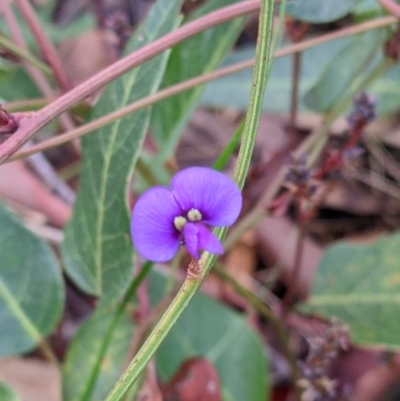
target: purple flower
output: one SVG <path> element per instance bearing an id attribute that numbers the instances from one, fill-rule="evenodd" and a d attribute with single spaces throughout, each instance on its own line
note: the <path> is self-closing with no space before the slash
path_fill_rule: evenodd
<path id="1" fill-rule="evenodd" d="M 131 230 L 133 241 L 137 249 L 145 258 L 157 262 L 163 262 L 172 259 L 182 242 L 186 245 L 188 251 L 194 258 L 199 259 L 199 252 L 204 250 L 214 254 L 223 254 L 223 249 L 221 243 L 207 227 L 228 226 L 234 223 L 240 213 L 242 202 L 240 190 L 232 180 L 223 174 L 212 169 L 201 167 L 192 167 L 181 171 L 174 176 L 171 183 L 171 190 L 161 186 L 152 188 L 147 191 L 139 198 L 134 207 L 131 220 Z"/>

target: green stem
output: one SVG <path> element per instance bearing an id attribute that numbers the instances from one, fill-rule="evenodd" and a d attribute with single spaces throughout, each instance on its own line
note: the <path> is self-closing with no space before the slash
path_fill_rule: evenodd
<path id="1" fill-rule="evenodd" d="M 117 325 L 122 315 L 125 311 L 127 305 L 136 292 L 138 287 L 150 271 L 152 266 L 152 262 L 147 262 L 133 281 L 127 291 L 123 300 L 118 306 L 116 311 L 105 335 L 99 352 L 96 356 L 96 361 L 84 393 L 80 401 L 89 401 L 91 398 L 93 390 L 97 381 L 103 359 L 106 353 Z"/>
<path id="2" fill-rule="evenodd" d="M 52 363 L 61 371 L 61 367 L 59 362 L 52 349 L 46 339 L 43 339 L 38 345 L 39 350 L 40 350 L 48 361 Z"/>
<path id="3" fill-rule="evenodd" d="M 332 124 L 340 115 L 344 113 L 351 103 L 353 96 L 372 83 L 378 77 L 384 74 L 394 66 L 394 61 L 385 59 L 374 68 L 364 79 L 353 84 L 343 97 L 338 102 L 332 110 L 326 114 L 320 127 L 314 132 L 298 147 L 294 153 L 297 158 L 302 154 L 309 152 L 308 163 L 312 166 L 318 158 L 328 138 L 329 131 Z M 233 228 L 224 243 L 224 249 L 226 250 L 232 247 L 243 234 L 244 232 L 253 227 L 263 219 L 269 216 L 265 206 L 257 205 Z M 284 167 L 278 173 L 268 189 L 268 196 L 265 196 L 263 204 L 268 205 L 274 198 L 284 179 L 286 167 Z"/>
<path id="4" fill-rule="evenodd" d="M 224 242 L 224 250 L 226 251 L 230 249 L 240 238 L 246 231 L 253 227 L 257 224 L 263 219 L 267 216 L 267 211 L 263 209 L 258 208 L 254 208 L 251 212 L 246 215 L 231 231 L 229 235 Z"/>
<path id="5" fill-rule="evenodd" d="M 273 10 L 273 0 L 261 0 L 258 40 L 256 50 L 256 61 L 254 70 L 250 104 L 246 118 L 246 122 L 234 176 L 235 180 L 239 187 L 243 187 L 248 170 L 254 146 L 265 88 L 269 70 L 271 65 L 271 37 Z M 199 262 L 201 278 L 195 278 L 189 274 L 180 290 L 159 322 L 136 355 L 118 382 L 107 397 L 105 401 L 119 401 L 124 395 L 154 354 L 161 343 L 173 326 L 199 288 L 203 280 L 208 274 L 216 259 L 214 255 L 204 252 Z M 220 240 L 226 235 L 227 228 L 217 228 L 214 232 Z"/>
<path id="6" fill-rule="evenodd" d="M 242 120 L 235 132 L 234 134 L 213 165 L 213 169 L 220 171 L 224 168 L 230 157 L 236 148 L 239 142 L 243 132 L 244 128 L 245 120 Z"/>
<path id="7" fill-rule="evenodd" d="M 24 49 L 18 46 L 12 41 L 2 34 L 0 32 L 0 46 L 1 46 L 8 50 L 15 55 L 29 63 L 48 75 L 52 76 L 52 70 L 44 63 L 39 59 Z"/>
<path id="8" fill-rule="evenodd" d="M 290 347 L 290 343 L 288 334 L 286 328 L 281 319 L 277 317 L 271 308 L 256 294 L 244 286 L 227 273 L 225 270 L 216 264 L 212 270 L 222 279 L 231 285 L 236 292 L 237 293 L 242 296 L 270 323 L 277 336 L 282 348 L 284 354 L 291 367 L 292 382 L 295 386 L 299 375 L 296 358 Z"/>

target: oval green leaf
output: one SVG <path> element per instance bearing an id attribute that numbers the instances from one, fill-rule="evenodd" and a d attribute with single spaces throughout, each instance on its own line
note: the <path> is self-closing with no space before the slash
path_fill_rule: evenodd
<path id="1" fill-rule="evenodd" d="M 289 0 L 287 4 L 286 13 L 291 16 L 299 20 L 314 23 L 325 23 L 334 21 L 348 14 L 352 9 L 360 0 Z"/>
<path id="2" fill-rule="evenodd" d="M 305 105 L 312 110 L 322 113 L 329 111 L 351 86 L 355 79 L 361 79 L 369 73 L 372 65 L 382 58 L 382 54 L 376 49 L 383 45 L 385 37 L 385 29 L 379 29 L 354 36 L 349 44 L 338 53 L 322 73 L 315 84 L 306 94 L 304 98 Z"/>
<path id="3" fill-rule="evenodd" d="M 83 138 L 82 144 L 83 162 L 79 190 L 72 218 L 66 229 L 64 242 L 62 246 L 62 255 L 67 273 L 78 286 L 87 293 L 102 297 L 103 305 L 112 302 L 123 294 L 130 282 L 133 266 L 133 248 L 130 236 L 129 221 L 130 212 L 127 203 L 127 193 L 130 177 L 139 155 L 149 123 L 150 109 L 146 108 L 125 117 Z M 132 102 L 155 92 L 161 80 L 167 60 L 168 51 L 141 65 L 110 84 L 103 93 L 93 112 L 93 120 L 121 108 Z M 127 52 L 131 52 L 152 41 L 156 38 L 171 31 L 177 24 L 177 15 L 183 0 L 159 0 L 151 9 L 146 19 L 127 46 Z"/>
<path id="4" fill-rule="evenodd" d="M 385 236 L 373 243 L 365 245 L 354 245 L 347 242 L 341 242 L 327 249 L 321 262 L 309 300 L 305 305 L 308 311 L 316 312 L 331 317 L 336 317 L 350 325 L 352 339 L 357 343 L 368 345 L 381 345 L 392 348 L 400 349 L 400 322 L 399 318 L 400 310 L 400 274 L 399 263 L 400 233 L 395 235 Z"/>
<path id="5" fill-rule="evenodd" d="M 115 317 L 113 313 L 98 312 L 82 324 L 69 349 L 63 371 L 63 387 L 62 392 L 64 401 L 103 401 L 119 377 L 128 352 L 129 347 L 133 332 L 133 326 L 128 317 L 124 315 L 115 322 Z M 100 365 L 99 374 L 95 376 L 95 370 L 96 358 L 104 344 L 110 328 L 112 329 L 112 334 L 106 351 Z"/>
<path id="6" fill-rule="evenodd" d="M 252 74 L 252 69 L 247 69 L 212 82 L 207 85 L 201 100 L 202 104 L 208 107 L 234 107 L 240 110 L 246 111 L 249 101 L 249 95 L 251 86 Z M 302 54 L 301 63 L 301 75 L 299 85 L 299 97 L 300 109 L 304 111 L 304 106 L 301 101 L 304 95 L 316 82 L 318 78 L 332 61 L 338 52 L 349 42 L 349 38 L 343 38 L 331 42 L 305 50 Z M 267 112 L 278 113 L 286 113 L 290 106 L 291 75 L 292 65 L 292 56 L 286 56 L 274 60 L 270 78 L 267 85 L 265 98 L 263 104 L 263 110 Z M 254 57 L 254 47 L 244 47 L 232 52 L 224 61 L 223 66 L 229 66 L 250 59 Z M 318 59 L 318 63 L 314 62 Z"/>
<path id="7" fill-rule="evenodd" d="M 214 70 L 220 63 L 231 48 L 241 31 L 244 23 L 244 18 L 238 18 L 205 31 L 179 44 L 173 48 L 161 86 L 163 88 L 167 87 Z M 154 105 L 151 121 L 152 134 L 161 148 L 157 157 L 159 162 L 163 162 L 173 153 L 185 126 L 199 100 L 204 87 L 198 86 Z M 240 0 L 211 0 L 190 16 L 190 20 L 194 19 L 230 4 L 238 2 Z"/>
<path id="8" fill-rule="evenodd" d="M 49 334 L 54 330 L 61 317 L 64 298 L 64 287 L 58 263 L 49 245 L 26 229 L 12 212 L 0 204 L 0 297 L 0 314 L 1 318 L 0 331 L 0 355 L 4 356 L 22 353 L 33 349 Z"/>
<path id="9" fill-rule="evenodd" d="M 201 356 L 210 360 L 217 369 L 222 387 L 224 401 L 266 401 L 269 388 L 267 365 L 267 359 L 265 348 L 258 337 L 240 315 L 212 299 L 201 294 L 197 294 L 177 322 L 158 350 L 156 358 L 158 371 L 163 381 L 169 380 L 186 359 L 197 356 Z M 163 292 L 165 281 L 153 273 L 151 291 L 153 298 L 158 298 Z"/>
<path id="10" fill-rule="evenodd" d="M 14 390 L 13 390 L 4 383 L 2 382 L 0 382 L 0 400 L 3 401 L 21 401 L 21 400 Z"/>

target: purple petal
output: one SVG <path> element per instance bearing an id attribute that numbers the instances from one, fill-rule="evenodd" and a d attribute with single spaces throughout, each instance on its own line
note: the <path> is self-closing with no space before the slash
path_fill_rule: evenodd
<path id="1" fill-rule="evenodd" d="M 210 253 L 219 255 L 223 253 L 223 248 L 221 243 L 217 237 L 208 229 L 202 225 L 198 223 L 198 233 L 199 249 L 204 250 Z"/>
<path id="2" fill-rule="evenodd" d="M 139 253 L 144 257 L 149 260 L 157 262 L 164 262 L 172 259 L 179 247 L 180 237 L 180 232 L 176 230 L 173 224 L 174 217 L 182 214 L 182 211 L 169 190 L 163 187 L 154 187 L 143 194 L 136 203 L 133 210 L 131 220 L 131 232 L 134 244 Z"/>
<path id="3" fill-rule="evenodd" d="M 242 197 L 239 189 L 235 183 L 229 178 L 223 174 L 209 168 L 199 167 L 192 167 L 181 171 L 174 176 L 171 184 L 173 193 L 177 201 L 185 212 L 189 211 L 192 208 L 196 208 L 202 213 L 203 217 L 202 221 L 212 226 L 229 226 L 236 220 L 240 212 L 242 204 Z"/>
<path id="4" fill-rule="evenodd" d="M 187 223 L 184 228 L 183 231 L 186 246 L 189 252 L 195 259 L 199 259 L 199 251 L 205 250 L 210 253 L 217 254 L 223 254 L 223 249 L 222 245 L 216 236 L 205 227 L 201 224 L 195 223 Z"/>
<path id="5" fill-rule="evenodd" d="M 196 259 L 199 259 L 198 238 L 198 224 L 191 223 L 187 223 L 184 228 L 183 231 L 184 238 L 186 247 L 191 256 Z"/>

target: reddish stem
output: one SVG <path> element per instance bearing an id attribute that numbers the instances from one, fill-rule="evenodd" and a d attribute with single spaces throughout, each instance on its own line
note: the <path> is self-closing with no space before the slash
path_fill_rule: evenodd
<path id="1" fill-rule="evenodd" d="M 16 3 L 32 34 L 35 39 L 44 58 L 52 69 L 55 77 L 63 92 L 67 92 L 72 87 L 68 79 L 58 55 L 56 50 L 44 32 L 34 10 L 28 0 L 15 0 Z"/>
<path id="2" fill-rule="evenodd" d="M 9 0 L 2 0 L 0 8 L 3 12 L 4 17 L 9 28 L 14 42 L 18 46 L 23 49 L 26 49 L 25 41 L 21 32 L 19 28 L 18 24 L 11 7 Z M 38 87 L 46 97 L 52 97 L 53 93 L 52 89 L 46 79 L 40 71 L 30 64 L 22 60 L 22 64 L 23 64 L 26 70 Z"/>
<path id="3" fill-rule="evenodd" d="M 39 111 L 33 119 L 26 119 L 17 132 L 0 146 L 0 163 L 5 160 L 36 133 L 40 129 L 53 119 L 76 103 L 102 87 L 124 73 L 184 40 L 209 28 L 245 14 L 258 10 L 260 4 L 260 0 L 247 0 L 218 10 L 185 25 L 145 46 L 123 58 L 86 81 Z"/>
<path id="4" fill-rule="evenodd" d="M 378 1 L 381 5 L 384 8 L 393 15 L 399 18 L 400 18 L 400 5 L 396 3 L 395 3 L 391 0 L 378 0 Z"/>
<path id="5" fill-rule="evenodd" d="M 4 2 L 0 4 L 0 10 L 2 9 L 6 20 L 11 32 L 14 42 L 20 47 L 24 49 L 26 48 L 26 44 L 11 7 L 9 0 L 0 0 Z M 46 78 L 38 69 L 27 62 L 21 61 L 30 76 L 37 86 L 45 96 L 51 98 L 55 96 L 52 88 Z M 72 130 L 74 127 L 73 120 L 66 114 L 60 116 L 60 122 L 65 130 Z M 26 123 L 26 119 L 22 118 L 20 121 L 19 129 L 15 133 L 16 136 L 22 126 Z M 31 118 L 32 118 L 38 114 L 31 114 Z M 7 144 L 13 136 L 4 143 Z M 26 142 L 29 138 L 27 138 L 21 145 Z"/>

